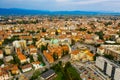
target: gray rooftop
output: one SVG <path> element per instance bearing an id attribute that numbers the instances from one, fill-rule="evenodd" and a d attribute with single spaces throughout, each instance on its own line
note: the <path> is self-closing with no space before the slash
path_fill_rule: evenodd
<path id="1" fill-rule="evenodd" d="M 54 73 L 55 75 L 55 71 L 51 69 L 42 74 L 41 75 L 42 78 L 47 79 L 53 75 Z"/>

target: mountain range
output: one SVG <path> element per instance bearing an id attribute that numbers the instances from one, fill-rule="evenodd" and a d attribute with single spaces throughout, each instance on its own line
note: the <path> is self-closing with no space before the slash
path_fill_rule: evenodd
<path id="1" fill-rule="evenodd" d="M 120 13 L 114 12 L 107 12 L 93 11 L 49 11 L 45 10 L 47 11 L 43 10 L 32 10 L 26 9 L 12 8 L 7 9 L 5 8 L 0 8 L 0 15 L 120 15 Z"/>

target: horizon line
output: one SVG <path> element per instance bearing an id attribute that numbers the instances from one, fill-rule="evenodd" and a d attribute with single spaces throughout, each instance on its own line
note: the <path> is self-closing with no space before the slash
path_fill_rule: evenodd
<path id="1" fill-rule="evenodd" d="M 109 13 L 120 13 L 118 10 L 118 12 L 116 11 L 105 11 L 101 10 L 103 11 L 97 10 L 99 11 L 95 10 L 94 11 L 90 10 L 43 10 L 39 9 L 41 10 L 37 9 L 33 9 L 23 8 L 0 8 L 1 9 L 15 9 L 26 10 L 30 10 L 41 11 L 45 11 L 54 12 L 65 11 L 69 11 L 67 12 L 72 11 L 77 11 L 90 12 L 96 12 Z"/>

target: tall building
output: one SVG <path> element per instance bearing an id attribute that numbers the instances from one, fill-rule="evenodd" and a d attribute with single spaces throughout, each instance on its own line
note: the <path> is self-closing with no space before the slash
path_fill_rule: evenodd
<path id="1" fill-rule="evenodd" d="M 118 65 L 103 57 L 97 57 L 96 62 L 96 66 L 103 71 L 104 74 L 109 76 L 111 79 L 112 80 L 120 80 L 120 66 L 118 66 Z"/>
<path id="2" fill-rule="evenodd" d="M 15 41 L 13 42 L 13 46 L 16 48 L 26 49 L 26 40 L 18 40 L 20 41 Z"/>

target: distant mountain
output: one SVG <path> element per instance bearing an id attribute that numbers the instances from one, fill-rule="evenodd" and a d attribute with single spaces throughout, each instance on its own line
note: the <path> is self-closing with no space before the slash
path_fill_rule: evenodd
<path id="1" fill-rule="evenodd" d="M 34 10 L 22 9 L 12 8 L 8 9 L 4 8 L 0 8 L 0 15 L 120 15 L 120 13 L 108 12 L 99 12 L 85 11 L 50 11 L 38 10 Z"/>

